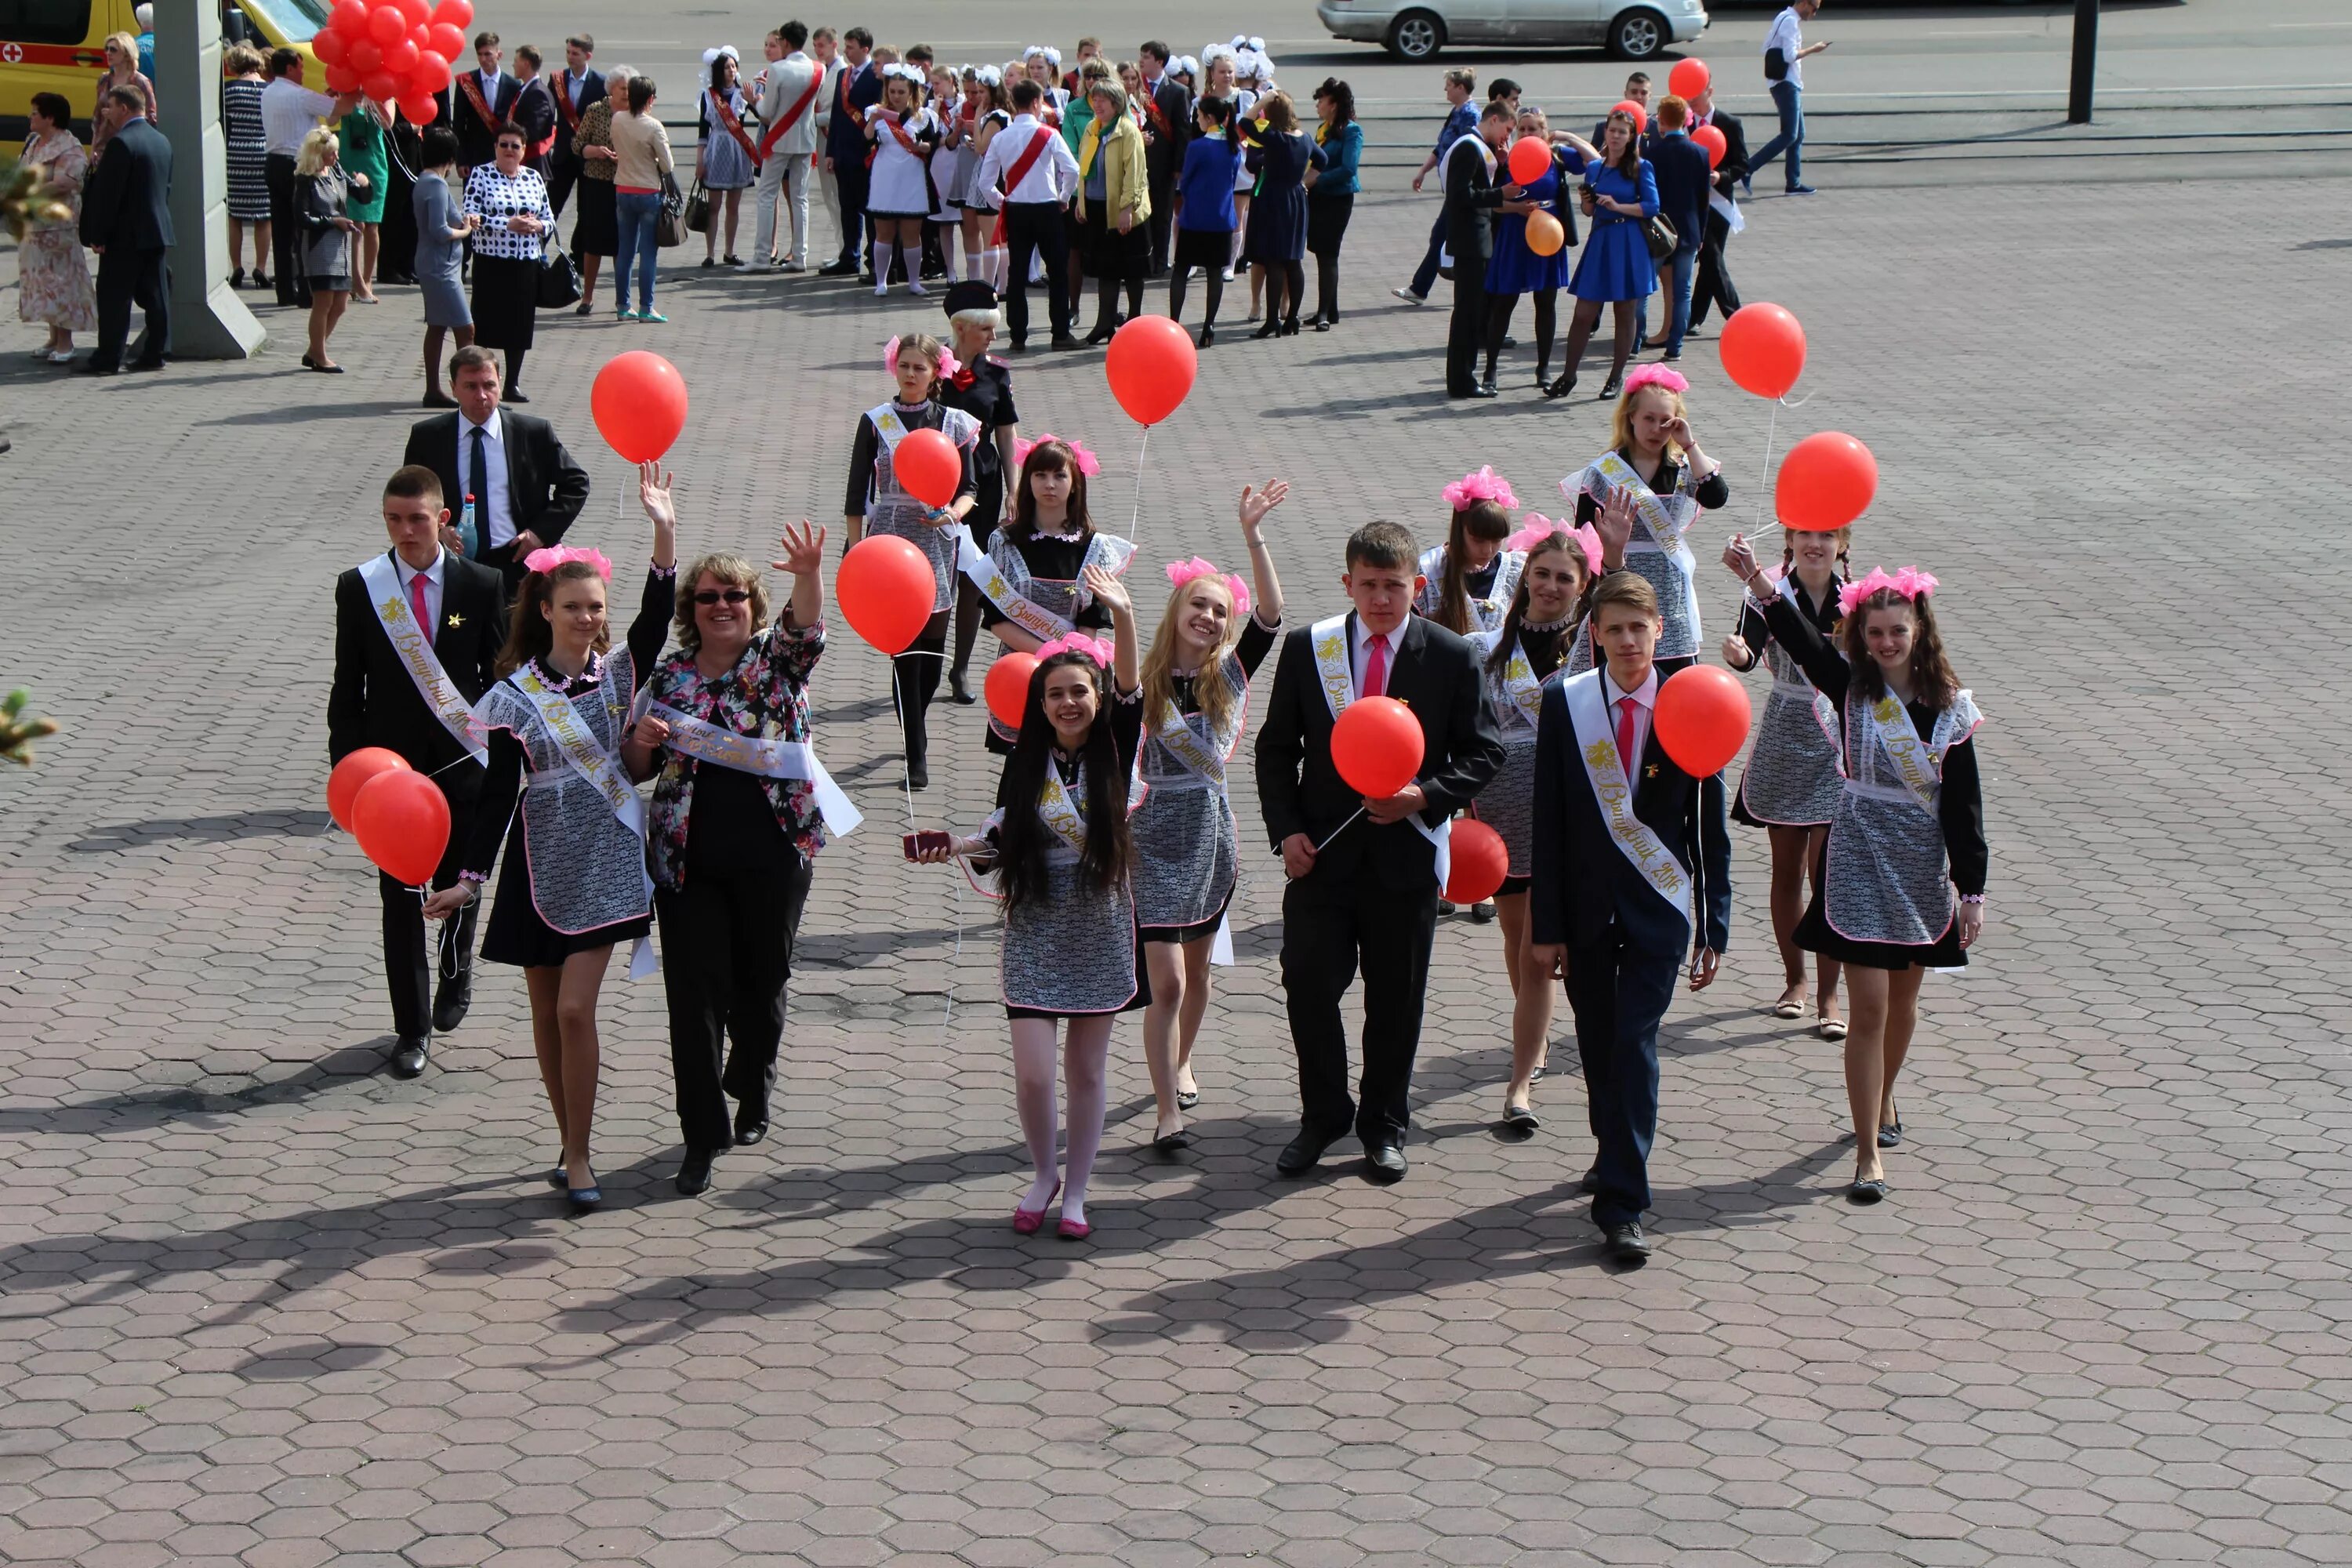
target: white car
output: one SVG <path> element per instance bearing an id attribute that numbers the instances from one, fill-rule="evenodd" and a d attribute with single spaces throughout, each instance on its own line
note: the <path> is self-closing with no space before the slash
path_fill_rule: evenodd
<path id="1" fill-rule="evenodd" d="M 1508 44 L 1528 46 L 1603 45 L 1620 58 L 1635 60 L 1653 58 L 1669 46 L 1696 40 L 1710 23 L 1704 0 L 1318 0 L 1318 16 L 1333 36 L 1343 39 L 1382 43 L 1394 57 L 1416 62 L 1433 59 L 1446 44 Z"/>

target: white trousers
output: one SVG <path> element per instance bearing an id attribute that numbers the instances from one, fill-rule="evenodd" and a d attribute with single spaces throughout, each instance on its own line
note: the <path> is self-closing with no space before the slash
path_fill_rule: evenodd
<path id="1" fill-rule="evenodd" d="M 807 153 L 789 154 L 778 152 L 762 163 L 757 185 L 757 215 L 754 260 L 763 264 L 775 254 L 780 201 L 788 201 L 790 244 L 784 258 L 805 263 L 809 258 L 809 210 L 808 189 L 812 170 Z"/>

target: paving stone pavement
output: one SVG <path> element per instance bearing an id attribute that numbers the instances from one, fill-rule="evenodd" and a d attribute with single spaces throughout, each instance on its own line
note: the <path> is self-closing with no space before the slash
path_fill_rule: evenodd
<path id="1" fill-rule="evenodd" d="M 1589 1157 L 1571 1049 L 1538 1093 L 1539 1138 L 1495 1142 L 1508 1007 L 1494 928 L 1442 927 L 1406 1183 L 1272 1177 L 1296 1105 L 1276 975 L 1277 876 L 1254 853 L 1203 1048 L 1200 1144 L 1156 1163 L 1136 1023 L 1123 1023 L 1091 1245 L 1010 1235 L 1021 1162 L 985 914 L 944 875 L 902 864 L 883 661 L 840 628 L 816 680 L 820 747 L 871 824 L 823 856 L 807 914 L 772 1142 L 724 1158 L 709 1197 L 677 1200 L 659 983 L 609 984 L 600 1163 L 611 1206 L 568 1220 L 537 1180 L 552 1147 L 516 976 L 495 971 L 421 1081 L 387 1078 L 373 874 L 321 811 L 331 575 L 380 543 L 374 497 L 415 411 L 414 293 L 350 314 L 335 383 L 294 371 L 299 325 L 273 311 L 268 356 L 91 384 L 10 362 L 0 680 L 28 683 L 68 731 L 0 782 L 1 1560 L 79 1564 L 1151 1564 L 2312 1563 L 2352 1556 L 2352 1357 L 2347 1357 L 2347 792 L 2341 770 L 2294 749 L 2352 697 L 2332 636 L 2352 582 L 2331 540 L 2346 513 L 2336 244 L 2352 183 L 2277 178 L 2247 225 L 2206 184 L 1923 186 L 1755 203 L 1737 275 L 1805 320 L 1814 367 L 1776 437 L 1843 427 L 1873 445 L 1885 479 L 1854 559 L 1937 570 L 1948 641 L 1982 707 L 1995 876 L 1979 962 L 1928 985 L 1885 1206 L 1848 1208 L 1837 1052 L 1759 1011 L 1776 985 L 1759 842 L 1740 835 L 1735 949 L 1716 990 L 1677 1000 L 1666 1030 L 1654 1263 L 1630 1276 L 1602 1267 L 1571 1186 Z M 1602 444 L 1605 407 L 1536 401 L 1523 349 L 1498 405 L 1454 408 L 1437 397 L 1443 314 L 1392 302 L 1431 211 L 1391 189 L 1360 207 L 1339 331 L 1212 350 L 1191 402 L 1151 438 L 1138 522 L 1146 585 L 1170 557 L 1233 557 L 1240 483 L 1282 474 L 1297 487 L 1270 530 L 1297 615 L 1332 609 L 1343 533 L 1372 514 L 1435 527 L 1443 481 L 1491 460 L 1537 505 Z M 585 407 L 592 370 L 621 347 L 655 346 L 686 371 L 695 412 L 676 459 L 687 546 L 764 551 L 786 518 L 836 518 L 852 415 L 881 395 L 880 340 L 938 322 L 937 306 L 821 283 L 671 274 L 667 330 L 547 321 L 530 387 L 596 476 L 578 539 L 605 547 L 633 592 L 645 533 Z M 1103 454 L 1097 518 L 1127 522 L 1139 446 L 1087 354 L 1019 362 L 1024 411 Z M 1708 336 L 1689 355 L 1695 426 L 1753 517 L 1768 410 L 1727 387 Z M 950 709 L 922 822 L 974 823 L 993 784 L 975 712 Z M 1737 591 L 1709 567 L 1704 604 L 1718 630 Z"/>

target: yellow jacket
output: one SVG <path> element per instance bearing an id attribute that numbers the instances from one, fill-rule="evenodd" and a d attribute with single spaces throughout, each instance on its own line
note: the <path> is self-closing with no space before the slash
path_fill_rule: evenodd
<path id="1" fill-rule="evenodd" d="M 1105 204 L 1113 224 L 1120 212 L 1132 206 L 1138 225 L 1146 220 L 1151 212 L 1145 165 L 1145 149 L 1142 135 L 1129 114 L 1117 115 L 1106 138 L 1100 120 L 1089 123 L 1083 134 L 1077 154 L 1080 175 L 1076 209 L 1081 223 L 1088 217 L 1086 183 L 1097 154 L 1105 158 Z"/>

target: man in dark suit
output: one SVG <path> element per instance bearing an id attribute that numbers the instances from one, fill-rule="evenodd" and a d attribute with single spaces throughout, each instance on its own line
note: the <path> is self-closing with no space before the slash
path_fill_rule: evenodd
<path id="1" fill-rule="evenodd" d="M 478 70 L 456 74 L 450 87 L 436 94 L 436 101 L 458 137 L 460 173 L 494 161 L 496 131 L 512 118 L 521 92 L 521 82 L 503 70 L 499 35 L 485 30 L 473 40 Z"/>
<path id="2" fill-rule="evenodd" d="M 591 488 L 589 475 L 571 456 L 546 421 L 501 407 L 499 366 L 491 351 L 469 344 L 453 355 L 449 377 L 458 410 L 421 420 L 411 428 L 403 462 L 432 469 L 457 522 L 444 530 L 443 542 L 453 551 L 500 572 L 509 595 L 527 573 L 522 560 L 534 550 L 558 542 L 585 505 Z M 469 550 L 459 543 L 470 498 L 477 541 Z"/>
<path id="3" fill-rule="evenodd" d="M 91 357 L 77 368 L 83 374 L 111 374 L 121 370 L 133 302 L 144 311 L 146 328 L 135 370 L 160 370 L 170 342 L 170 276 L 167 258 L 175 237 L 166 202 L 173 173 L 173 149 L 164 135 L 145 119 L 145 98 L 136 87 L 111 88 L 100 102 L 99 112 L 115 131 L 88 186 L 79 229 L 81 242 L 100 255 L 95 289 L 100 327 Z"/>
<path id="4" fill-rule="evenodd" d="M 1173 188 L 1194 126 L 1191 95 L 1168 70 L 1171 55 L 1167 43 L 1154 38 L 1140 45 L 1138 62 L 1143 77 L 1147 182 L 1150 198 L 1150 273 L 1155 277 L 1164 275 L 1170 263 L 1170 241 L 1175 205 Z"/>
<path id="5" fill-rule="evenodd" d="M 1691 322 L 1694 327 L 1706 320 L 1710 302 L 1717 305 L 1727 321 L 1742 304 L 1726 264 L 1725 249 L 1732 232 L 1728 215 L 1710 202 L 1704 229 L 1694 290 Z M 1742 121 L 1737 117 L 1715 107 L 1711 86 L 1692 99 L 1693 129 L 1712 124 L 1726 139 L 1726 153 L 1714 171 L 1714 191 L 1727 206 L 1735 201 L 1734 184 L 1747 176 L 1750 167 Z"/>
<path id="6" fill-rule="evenodd" d="M 549 162 L 548 179 L 551 209 L 560 215 L 582 172 L 582 159 L 572 150 L 572 138 L 587 109 L 606 97 L 605 76 L 593 68 L 593 37 L 584 33 L 565 38 L 566 69 L 554 79 L 552 97 L 558 117 L 556 138 Z"/>
<path id="7" fill-rule="evenodd" d="M 1343 582 L 1355 610 L 1288 635 L 1255 752 L 1263 818 L 1290 879 L 1285 893 L 1282 974 L 1301 1083 L 1302 1129 L 1276 1161 L 1282 1174 L 1301 1174 L 1352 1127 L 1365 1146 L 1371 1179 L 1391 1183 L 1404 1176 L 1409 1088 L 1419 1037 L 1451 816 L 1478 794 L 1505 758 L 1471 643 L 1410 611 L 1420 584 L 1415 542 L 1402 524 L 1367 523 L 1349 538 Z M 1423 757 L 1414 780 L 1392 797 L 1370 801 L 1343 781 L 1330 752 L 1338 709 L 1364 696 L 1387 696 L 1406 703 L 1422 730 Z M 1360 1103 L 1350 1102 L 1341 999 L 1360 968 L 1365 986 Z"/>
<path id="8" fill-rule="evenodd" d="M 845 66 L 837 79 L 824 152 L 826 169 L 835 175 L 843 234 L 843 249 L 838 257 L 817 269 L 823 276 L 845 276 L 867 270 L 866 212 L 868 187 L 865 113 L 881 100 L 883 76 L 871 63 L 872 34 L 863 26 L 853 26 L 842 32 L 840 50 Z"/>
<path id="9" fill-rule="evenodd" d="M 1651 1203 L 1646 1162 L 1655 1131 L 1659 1076 L 1655 1038 L 1687 953 L 1693 991 L 1711 984 L 1728 936 L 1729 854 L 1721 774 L 1696 781 L 1677 765 L 1656 738 L 1650 717 L 1668 679 L 1653 662 L 1661 619 L 1654 592 L 1645 579 L 1621 570 L 1603 579 L 1588 611 L 1601 667 L 1548 685 L 1538 720 L 1530 918 L 1531 951 L 1538 980 L 1565 972 L 1598 1157 L 1584 1184 L 1611 1258 L 1635 1267 L 1650 1255 L 1640 1217 Z M 1630 523 L 1630 503 L 1619 502 L 1614 521 L 1621 528 Z"/>
<path id="10" fill-rule="evenodd" d="M 1684 100 L 1671 94 L 1659 102 L 1655 116 L 1656 135 L 1645 154 L 1652 167 L 1659 199 L 1659 216 L 1676 231 L 1676 249 L 1660 270 L 1667 290 L 1664 331 L 1664 359 L 1678 360 L 1688 324 L 1693 278 L 1704 230 L 1711 177 L 1706 152 L 1687 133 L 1688 108 Z"/>
<path id="11" fill-rule="evenodd" d="M 1486 326 L 1487 310 L 1484 279 L 1492 252 L 1495 210 L 1504 199 L 1517 199 L 1521 187 L 1501 184 L 1495 154 L 1508 142 L 1515 123 L 1514 112 L 1498 100 L 1486 105 L 1475 135 L 1457 140 L 1442 161 L 1447 251 L 1451 258 L 1454 300 L 1446 358 L 1446 394 L 1453 398 L 1496 396 L 1495 388 L 1480 384 L 1475 364 Z"/>
<path id="12" fill-rule="evenodd" d="M 560 120 L 551 86 L 553 79 L 545 73 L 543 58 L 534 46 L 525 45 L 517 49 L 519 91 L 510 118 L 526 131 L 526 163 L 547 178 Z"/>
<path id="13" fill-rule="evenodd" d="M 432 886 L 441 889 L 455 885 L 485 771 L 478 758 L 478 739 L 467 731 L 466 713 L 496 679 L 495 664 L 502 643 L 501 584 L 497 573 L 446 552 L 440 536 L 449 516 L 436 476 L 424 466 L 398 469 L 387 484 L 382 505 L 392 550 L 341 574 L 336 583 L 336 657 L 328 710 L 331 756 L 336 763 L 363 746 L 391 749 L 441 789 L 450 806 L 452 833 Z M 474 905 L 445 922 L 437 943 L 438 994 L 435 995 L 419 895 L 388 874 L 380 873 L 384 962 L 397 1037 L 391 1062 L 394 1075 L 412 1079 L 423 1071 L 433 1031 L 455 1029 L 468 1010 L 474 931 Z"/>

